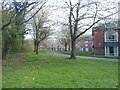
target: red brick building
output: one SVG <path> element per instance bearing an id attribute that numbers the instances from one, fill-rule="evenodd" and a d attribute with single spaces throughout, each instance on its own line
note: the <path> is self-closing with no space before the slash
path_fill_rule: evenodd
<path id="1" fill-rule="evenodd" d="M 92 51 L 92 41 L 91 40 L 87 40 L 85 41 L 81 41 L 80 44 L 80 51 Z"/>
<path id="2" fill-rule="evenodd" d="M 92 44 L 93 42 L 92 47 L 93 45 L 93 53 L 96 55 L 112 56 L 120 56 L 120 29 L 116 28 L 105 28 L 107 29 L 100 27 L 94 27 L 92 31 L 93 40 Z"/>

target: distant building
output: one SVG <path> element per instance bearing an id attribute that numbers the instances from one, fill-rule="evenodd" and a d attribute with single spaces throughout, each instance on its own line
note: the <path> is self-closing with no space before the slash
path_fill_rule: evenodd
<path id="1" fill-rule="evenodd" d="M 44 50 L 48 49 L 48 46 L 46 45 L 39 45 L 39 50 Z"/>
<path id="2" fill-rule="evenodd" d="M 84 40 L 86 41 L 81 41 L 80 44 L 80 51 L 92 51 L 92 41 L 90 40 Z"/>
<path id="3" fill-rule="evenodd" d="M 120 56 L 120 12 L 118 15 L 118 21 L 109 22 L 109 23 L 102 24 L 99 26 L 93 28 L 92 30 L 93 42 L 92 41 L 93 45 L 92 43 L 93 49 L 93 51 L 95 55 L 99 55 L 110 56 Z M 120 10 L 120 7 L 118 7 L 119 8 Z"/>
<path id="4" fill-rule="evenodd" d="M 93 41 L 92 43 L 93 49 L 94 54 L 97 55 L 112 56 L 120 56 L 120 29 L 116 28 L 106 28 L 98 27 L 94 27 L 92 31 Z"/>
<path id="5" fill-rule="evenodd" d="M 118 12 L 118 26 L 120 29 L 120 12 Z M 120 0 L 118 3 L 118 10 L 120 10 Z"/>

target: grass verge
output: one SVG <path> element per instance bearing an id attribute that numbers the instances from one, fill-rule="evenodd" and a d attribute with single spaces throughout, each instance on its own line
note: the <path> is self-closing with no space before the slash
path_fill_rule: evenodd
<path id="1" fill-rule="evenodd" d="M 88 51 L 76 51 L 76 55 L 79 56 L 85 56 L 96 57 L 103 58 L 107 58 L 120 59 L 120 56 L 106 56 L 98 55 L 94 55 L 92 52 Z M 71 51 L 58 51 L 61 53 L 69 55 L 71 54 Z"/>
<path id="2" fill-rule="evenodd" d="M 81 56 L 93 56 L 93 53 L 88 51 L 76 51 L 76 55 Z M 70 55 L 71 53 L 71 51 L 61 51 L 60 53 L 66 54 Z"/>
<path id="3" fill-rule="evenodd" d="M 9 61 L 8 59 L 3 67 L 3 80 L 2 82 L 3 88 L 113 88 L 117 87 L 118 83 L 118 64 L 117 62 L 107 61 L 96 60 L 88 59 L 82 59 L 70 60 L 65 57 L 64 57 L 49 55 L 44 51 L 40 51 L 40 52 L 37 56 L 36 54 L 32 52 L 26 53 L 22 53 L 18 60 L 20 60 L 16 63 L 12 63 L 16 61 L 15 60 L 11 58 L 10 59 Z"/>

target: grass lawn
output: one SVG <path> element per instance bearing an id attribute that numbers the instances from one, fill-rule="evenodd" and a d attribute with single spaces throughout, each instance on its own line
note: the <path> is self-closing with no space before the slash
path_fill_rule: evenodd
<path id="1" fill-rule="evenodd" d="M 93 56 L 93 53 L 88 51 L 76 51 L 76 55 L 81 56 Z M 70 55 L 71 53 L 71 51 L 61 51 L 61 53 L 62 53 Z"/>
<path id="2" fill-rule="evenodd" d="M 0 76 L 0 90 L 2 89 L 2 76 L 1 74 Z M 0 75 L 1 73 L 1 72 L 0 70 Z"/>
<path id="3" fill-rule="evenodd" d="M 3 62 L 4 66 L 3 67 L 3 80 L 2 82 L 3 88 L 115 88 L 118 84 L 118 63 L 116 62 L 109 61 L 105 61 L 86 59 L 82 59 L 70 60 L 65 57 L 61 57 L 57 56 L 49 55 L 44 51 L 43 51 L 38 55 L 36 55 L 32 52 L 15 56 L 13 57 L 16 59 L 12 59 L 12 57 L 9 58 L 9 60 Z M 21 57 L 21 59 L 18 58 Z"/>

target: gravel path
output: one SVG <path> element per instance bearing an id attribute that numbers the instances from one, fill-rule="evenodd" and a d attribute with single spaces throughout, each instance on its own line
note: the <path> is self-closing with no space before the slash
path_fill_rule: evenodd
<path id="1" fill-rule="evenodd" d="M 77 56 L 75 57 L 80 58 L 91 59 L 102 60 L 106 60 L 111 61 L 120 62 L 120 59 L 107 58 L 103 58 L 95 57 L 81 56 Z M 68 55 L 56 52 L 48 52 L 48 54 L 59 56 L 63 56 L 70 57 L 70 55 Z"/>

